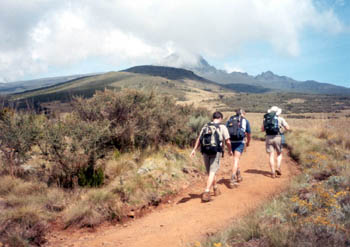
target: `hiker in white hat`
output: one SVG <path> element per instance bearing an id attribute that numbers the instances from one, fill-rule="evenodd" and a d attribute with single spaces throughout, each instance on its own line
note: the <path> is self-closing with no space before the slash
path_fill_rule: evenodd
<path id="1" fill-rule="evenodd" d="M 266 151 L 269 155 L 269 162 L 271 170 L 271 177 L 274 178 L 282 175 L 281 167 L 282 159 L 282 146 L 284 143 L 284 131 L 290 130 L 288 123 L 280 115 L 283 110 L 276 106 L 272 106 L 267 112 L 264 116 L 263 124 L 261 130 L 266 132 Z M 277 169 L 275 166 L 275 158 L 274 153 L 277 152 Z"/>

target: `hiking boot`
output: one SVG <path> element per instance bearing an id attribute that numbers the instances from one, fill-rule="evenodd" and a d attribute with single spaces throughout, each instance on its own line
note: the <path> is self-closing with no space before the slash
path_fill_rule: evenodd
<path id="1" fill-rule="evenodd" d="M 202 202 L 209 202 L 210 200 L 210 193 L 208 192 L 203 192 L 202 197 Z"/>
<path id="2" fill-rule="evenodd" d="M 213 188 L 214 192 L 214 196 L 218 196 L 221 195 L 221 192 L 219 188 L 217 187 L 215 187 Z"/>
<path id="3" fill-rule="evenodd" d="M 231 179 L 229 184 L 229 188 L 232 189 L 238 186 L 237 180 L 235 179 Z"/>
<path id="4" fill-rule="evenodd" d="M 236 176 L 237 178 L 237 182 L 239 183 L 243 181 L 243 179 L 240 173 L 240 170 L 237 170 Z"/>
<path id="5" fill-rule="evenodd" d="M 275 175 L 281 176 L 282 174 L 281 169 L 277 169 L 275 173 L 277 174 Z"/>

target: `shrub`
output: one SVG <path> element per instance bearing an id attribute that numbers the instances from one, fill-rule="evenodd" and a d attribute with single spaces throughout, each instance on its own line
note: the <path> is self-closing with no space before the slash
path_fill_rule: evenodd
<path id="1" fill-rule="evenodd" d="M 44 220 L 39 209 L 34 207 L 20 207 L 14 209 L 8 210 L 0 213 L 0 239 L 2 239 L 3 243 L 13 247 L 22 246 L 28 246 L 28 243 L 34 244 L 39 246 L 45 242 L 44 234 L 46 227 L 46 220 Z"/>
<path id="2" fill-rule="evenodd" d="M 95 189 L 87 192 L 86 196 L 79 201 L 75 203 L 64 212 L 64 220 L 66 228 L 72 225 L 77 225 L 81 227 L 87 226 L 92 227 L 97 225 L 101 223 L 105 220 L 120 220 L 122 216 L 122 207 L 121 203 L 117 201 L 112 192 L 111 192 L 106 189 Z"/>
<path id="3" fill-rule="evenodd" d="M 14 111 L 5 108 L 5 109 L 0 110 L 0 144 L 1 142 L 0 149 L 3 158 L 8 166 L 9 172 L 11 175 L 15 175 L 19 174 L 20 165 L 24 163 L 29 157 L 28 153 L 33 145 L 37 142 L 40 135 L 40 126 L 42 118 L 31 113 L 18 113 Z"/>
<path id="4" fill-rule="evenodd" d="M 115 92 L 106 89 L 104 92 L 97 92 L 93 98 L 87 100 L 80 98 L 75 98 L 74 105 L 77 113 L 81 119 L 90 123 L 107 119 L 110 123 L 110 129 L 113 134 L 113 142 L 116 148 L 121 151 L 130 150 L 137 148 L 156 147 L 162 144 L 169 143 L 173 143 L 182 146 L 192 143 L 191 134 L 192 130 L 188 124 L 189 120 L 192 116 L 197 117 L 203 117 L 209 113 L 202 109 L 195 109 L 191 106 L 178 106 L 173 98 L 165 96 L 156 96 L 154 92 L 146 93 L 130 90 L 129 91 Z"/>
<path id="5" fill-rule="evenodd" d="M 96 169 L 96 162 L 105 155 L 108 150 L 108 146 L 111 141 L 111 134 L 108 121 L 95 121 L 90 123 L 82 120 L 73 115 L 63 120 L 47 122 L 43 130 L 45 136 L 40 145 L 43 154 L 55 162 L 51 170 L 49 184 L 56 183 L 59 187 L 72 188 L 79 183 L 81 185 L 98 186 L 103 183 L 103 169 Z"/>

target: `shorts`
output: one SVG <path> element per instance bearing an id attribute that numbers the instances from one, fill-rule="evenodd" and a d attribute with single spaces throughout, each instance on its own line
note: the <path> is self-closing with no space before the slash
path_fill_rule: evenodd
<path id="1" fill-rule="evenodd" d="M 220 167 L 220 158 L 222 154 L 221 152 L 217 152 L 217 154 L 215 155 L 211 155 L 203 154 L 204 163 L 206 168 L 207 173 L 212 172 L 216 173 Z"/>
<path id="2" fill-rule="evenodd" d="M 266 138 L 266 152 L 269 153 L 273 152 L 275 149 L 279 155 L 282 151 L 282 136 L 280 135 L 270 136 L 272 135 L 267 135 Z"/>
<path id="3" fill-rule="evenodd" d="M 237 152 L 243 153 L 245 145 L 245 143 L 243 142 L 239 142 L 235 143 L 237 142 L 232 143 L 231 141 L 231 144 L 232 152 L 239 151 Z"/>

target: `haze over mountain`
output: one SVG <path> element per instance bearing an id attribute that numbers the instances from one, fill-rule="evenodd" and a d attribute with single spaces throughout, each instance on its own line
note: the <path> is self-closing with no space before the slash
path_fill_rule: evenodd
<path id="1" fill-rule="evenodd" d="M 302 93 L 325 94 L 350 94 L 350 88 L 338 86 L 328 83 L 323 83 L 311 80 L 303 81 L 298 81 L 286 76 L 280 76 L 275 74 L 271 71 L 262 72 L 262 73 L 256 76 L 249 75 L 248 73 L 234 72 L 229 73 L 224 70 L 218 69 L 211 65 L 201 56 L 193 56 L 188 59 L 182 57 L 178 54 L 174 53 L 164 59 L 164 60 L 159 63 L 166 66 L 169 66 L 187 69 L 192 71 L 200 76 L 212 81 L 222 84 L 243 84 L 258 86 L 264 88 L 268 91 L 299 92 Z M 234 88 L 234 85 L 230 85 L 229 87 Z"/>

